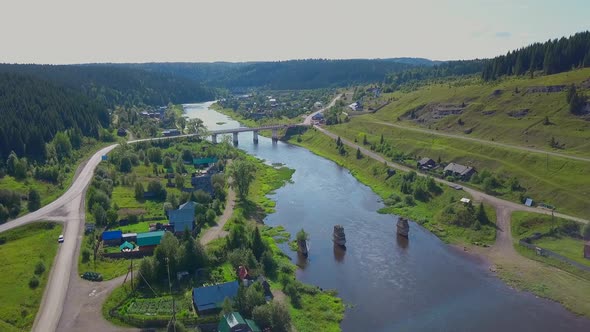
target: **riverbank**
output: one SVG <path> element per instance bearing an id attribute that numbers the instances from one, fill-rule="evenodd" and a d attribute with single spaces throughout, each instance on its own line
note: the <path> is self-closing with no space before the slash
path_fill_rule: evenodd
<path id="1" fill-rule="evenodd" d="M 270 273 L 265 273 L 278 300 L 286 305 L 291 315 L 293 325 L 298 332 L 315 331 L 339 331 L 344 309 L 344 305 L 334 292 L 322 291 L 316 287 L 298 282 L 295 275 L 297 268 L 277 245 L 287 241 L 290 236 L 282 227 L 270 227 L 261 225 L 266 215 L 273 212 L 276 202 L 267 196 L 290 181 L 293 170 L 278 164 L 268 165 L 262 161 L 239 150 L 231 149 L 232 159 L 244 159 L 255 165 L 255 175 L 246 199 L 235 199 L 235 206 L 227 222 L 222 218 L 218 222 L 223 230 L 217 230 L 213 227 L 205 229 L 201 239 L 211 238 L 206 234 L 216 232 L 211 241 L 200 242 L 208 245 L 206 249 L 209 259 L 207 265 L 211 277 L 196 280 L 194 285 L 181 282 L 173 292 L 183 304 L 193 286 L 200 286 L 202 282 L 213 283 L 235 281 L 236 277 L 231 258 L 245 248 L 239 248 L 244 243 L 248 248 L 253 229 L 258 228 L 275 267 Z M 159 303 L 165 300 L 163 295 L 155 297 L 151 290 L 145 287 L 137 291 L 139 295 L 128 298 L 129 285 L 118 287 L 106 301 L 103 310 L 105 318 L 118 325 L 132 324 L 136 326 L 153 326 L 151 324 L 160 324 L 164 316 L 152 317 L 128 312 L 128 308 L 137 301 L 148 303 Z M 197 316 L 188 309 L 182 319 L 188 325 L 210 322 L 218 317 Z M 263 269 L 267 272 L 268 262 L 261 258 L 257 263 L 248 263 L 248 269 L 255 274 Z M 224 238 L 227 234 L 232 240 L 237 236 L 244 241 L 237 247 Z M 152 285 L 161 294 L 168 294 L 167 289 Z M 232 206 L 233 194 L 229 193 L 227 206 Z"/>
<path id="2" fill-rule="evenodd" d="M 489 238 L 487 244 L 492 246 L 475 246 L 470 243 L 473 230 L 457 234 L 453 230 L 444 232 L 439 229 L 437 223 L 422 222 L 419 218 L 432 218 L 443 207 L 435 203 L 422 206 L 418 205 L 411 208 L 392 208 L 390 212 L 416 220 L 440 238 L 450 243 L 460 246 L 464 246 L 469 252 L 487 261 L 491 270 L 496 272 L 499 278 L 512 287 L 521 290 L 530 292 L 536 295 L 556 301 L 574 313 L 590 317 L 590 307 L 587 301 L 587 296 L 590 292 L 590 281 L 584 277 L 586 273 L 578 273 L 574 274 L 566 268 L 547 265 L 546 261 L 541 262 L 528 259 L 535 255 L 518 246 L 517 240 L 511 238 L 510 233 L 504 234 L 506 228 L 510 228 L 510 213 L 506 216 L 502 216 L 503 224 L 498 224 L 501 233 L 510 241 L 507 247 L 495 245 L 495 237 Z M 296 135 L 288 139 L 290 143 L 302 146 L 319 155 L 329 159 L 348 169 L 357 179 L 370 187 L 381 197 L 387 197 L 392 190 L 379 172 L 374 173 L 372 169 L 383 165 L 375 161 L 357 160 L 354 154 L 340 155 L 332 139 L 314 130 L 309 130 L 301 135 Z M 490 216 L 496 218 L 496 214 L 491 211 Z M 492 209 L 488 207 L 487 211 Z"/>
<path id="3" fill-rule="evenodd" d="M 390 168 L 366 156 L 358 156 L 356 152 L 347 147 L 337 148 L 337 142 L 313 129 L 289 138 L 288 143 L 301 146 L 324 158 L 334 161 L 339 165 L 348 169 L 354 177 L 371 188 L 375 193 L 381 197 L 386 206 L 378 212 L 398 215 L 415 221 L 446 242 L 455 244 L 488 245 L 493 244 L 495 240 L 495 223 L 496 217 L 494 209 L 484 203 L 484 209 L 488 222 L 479 221 L 479 224 L 461 226 L 446 222 L 449 205 L 453 208 L 454 213 L 463 212 L 460 199 L 465 197 L 472 198 L 467 193 L 436 185 L 427 195 L 426 199 L 416 199 L 416 189 L 420 186 L 415 186 L 413 195 L 409 195 L 410 191 L 401 184 L 411 182 L 407 180 L 409 173 L 398 172 L 392 176 Z M 473 203 L 476 208 L 478 203 Z"/>

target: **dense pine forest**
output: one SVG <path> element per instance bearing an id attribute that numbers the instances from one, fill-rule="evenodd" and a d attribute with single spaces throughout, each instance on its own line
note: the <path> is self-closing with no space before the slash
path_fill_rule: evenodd
<path id="1" fill-rule="evenodd" d="M 110 65 L 18 65 L 0 64 L 0 72 L 9 72 L 28 75 L 49 81 L 59 86 L 67 87 L 98 101 L 110 108 L 116 105 L 124 105 L 128 106 L 141 104 L 152 105 L 165 105 L 171 102 L 175 104 L 213 100 L 216 94 L 215 90 L 205 87 L 197 81 L 180 76 L 163 73 L 155 73 L 142 70 Z"/>
<path id="2" fill-rule="evenodd" d="M 70 129 L 81 135 L 98 138 L 100 128 L 109 126 L 109 114 L 105 106 L 81 94 L 73 92 L 40 79 L 11 73 L 0 73 L 0 115 L 2 119 L 0 123 L 0 159 L 5 161 L 12 150 L 19 156 L 25 156 L 37 160 L 45 160 L 45 144 L 53 139 L 58 132 Z"/>
<path id="3" fill-rule="evenodd" d="M 532 74 L 536 71 L 541 71 L 545 74 L 553 74 L 570 70 L 574 68 L 585 67 L 590 67 L 590 31 L 584 31 L 576 34 L 568 38 L 564 37 L 557 39 L 550 40 L 544 43 L 536 43 L 528 46 L 491 59 L 486 65 L 482 73 L 483 80 L 493 80 L 506 75 L 522 75 L 527 73 Z"/>
<path id="4" fill-rule="evenodd" d="M 337 87 L 383 81 L 389 74 L 420 66 L 429 66 L 436 63 L 430 60 L 413 58 L 401 58 L 399 59 L 372 59 L 332 60 L 314 59 L 268 62 L 232 63 L 163 63 L 129 64 L 121 65 L 145 70 L 182 76 L 204 82 L 207 85 L 232 89 L 262 88 L 273 90 L 293 90 Z"/>
<path id="5" fill-rule="evenodd" d="M 480 74 L 487 62 L 487 60 L 476 59 L 475 60 L 450 61 L 426 67 L 424 66 L 409 69 L 391 74 L 385 79 L 384 83 L 389 86 L 389 90 L 394 90 L 400 86 L 400 85 L 441 78 L 455 77 L 467 75 Z"/>

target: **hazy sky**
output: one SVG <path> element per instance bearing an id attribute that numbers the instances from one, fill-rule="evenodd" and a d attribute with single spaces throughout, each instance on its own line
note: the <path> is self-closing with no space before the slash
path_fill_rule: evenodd
<path id="1" fill-rule="evenodd" d="M 164 0 L 40 0 L 0 0 L 0 62 L 43 63 L 132 62 L 171 61 L 238 61 L 313 58 L 383 58 L 408 56 L 444 60 L 495 56 L 525 45 L 590 29 L 590 0 L 502 0 L 494 1 L 472 0 L 438 1 L 356 0 L 194 0 L 190 1 Z"/>

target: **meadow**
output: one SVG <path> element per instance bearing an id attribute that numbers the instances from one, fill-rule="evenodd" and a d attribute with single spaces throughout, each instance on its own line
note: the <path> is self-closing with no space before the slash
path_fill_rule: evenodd
<path id="1" fill-rule="evenodd" d="M 44 222 L 39 222 L 20 227 L 0 234 L 0 273 L 3 277 L 0 281 L 0 331 L 23 331 L 31 329 L 42 298 L 55 255 L 59 246 L 57 240 L 62 230 L 62 226 L 54 223 Z"/>

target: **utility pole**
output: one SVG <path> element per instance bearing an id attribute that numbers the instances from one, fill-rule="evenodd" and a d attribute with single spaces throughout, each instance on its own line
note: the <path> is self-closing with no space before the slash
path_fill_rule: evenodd
<path id="1" fill-rule="evenodd" d="M 132 294 L 134 290 L 133 277 L 133 259 L 131 259 L 131 290 Z"/>

